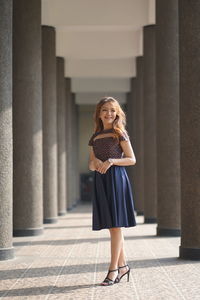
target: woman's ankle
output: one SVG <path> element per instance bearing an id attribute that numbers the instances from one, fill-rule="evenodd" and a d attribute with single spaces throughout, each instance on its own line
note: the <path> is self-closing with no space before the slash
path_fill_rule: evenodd
<path id="1" fill-rule="evenodd" d="M 118 262 L 118 267 L 124 267 L 128 264 L 124 261 L 120 262 Z"/>
<path id="2" fill-rule="evenodd" d="M 109 270 L 118 270 L 118 266 L 109 266 Z"/>

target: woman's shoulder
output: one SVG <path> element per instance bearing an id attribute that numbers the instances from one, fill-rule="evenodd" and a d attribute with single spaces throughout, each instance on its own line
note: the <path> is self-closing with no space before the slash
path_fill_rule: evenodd
<path id="1" fill-rule="evenodd" d="M 128 141 L 129 139 L 129 135 L 128 135 L 127 131 L 122 131 L 119 137 L 119 141 Z"/>
<path id="2" fill-rule="evenodd" d="M 89 140 L 88 144 L 89 146 L 93 146 L 93 141 L 95 137 L 100 133 L 98 132 L 94 132 L 96 133 L 93 133 Z"/>

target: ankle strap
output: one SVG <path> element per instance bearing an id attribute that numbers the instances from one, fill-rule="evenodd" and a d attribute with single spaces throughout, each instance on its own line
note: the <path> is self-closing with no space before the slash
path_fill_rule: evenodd
<path id="1" fill-rule="evenodd" d="M 109 270 L 109 272 L 119 271 L 117 270 L 119 269 L 114 269 L 116 270 Z"/>
<path id="2" fill-rule="evenodd" d="M 121 266 L 117 267 L 120 269 L 125 267 L 129 265 L 127 264 L 126 265 L 119 267 Z"/>

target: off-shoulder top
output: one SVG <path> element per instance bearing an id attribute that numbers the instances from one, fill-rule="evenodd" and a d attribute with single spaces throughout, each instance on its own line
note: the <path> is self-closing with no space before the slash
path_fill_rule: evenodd
<path id="1" fill-rule="evenodd" d="M 93 146 L 94 153 L 96 157 L 102 161 L 106 161 L 109 158 L 122 158 L 123 154 L 123 150 L 120 144 L 121 141 L 128 141 L 129 139 L 128 134 L 124 133 L 118 138 L 120 139 L 116 138 L 113 134 L 115 129 L 106 129 L 108 130 L 103 130 L 99 132 L 94 133 L 90 139 L 88 144 L 89 146 Z"/>

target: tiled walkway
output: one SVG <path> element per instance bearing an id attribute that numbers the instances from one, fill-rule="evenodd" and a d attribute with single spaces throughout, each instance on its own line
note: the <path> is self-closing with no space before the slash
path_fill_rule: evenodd
<path id="1" fill-rule="evenodd" d="M 178 249 L 180 242 L 180 238 L 159 238 L 155 236 L 156 225 L 143 224 L 143 217 L 137 217 L 138 227 L 124 229 L 127 260 L 132 269 L 129 283 L 125 278 L 118 284 L 106 288 L 98 285 L 104 278 L 107 272 L 110 254 L 109 234 L 108 230 L 91 231 L 91 205 L 80 205 L 65 216 L 60 217 L 57 224 L 46 225 L 44 236 L 15 238 L 14 243 L 16 255 L 15 260 L 0 262 L 0 297 L 7 299 L 67 299 L 102 300 L 106 299 L 123 300 L 127 299 L 142 300 L 175 300 L 182 299 L 195 300 L 200 299 L 200 261 L 186 261 L 178 259 Z"/>

